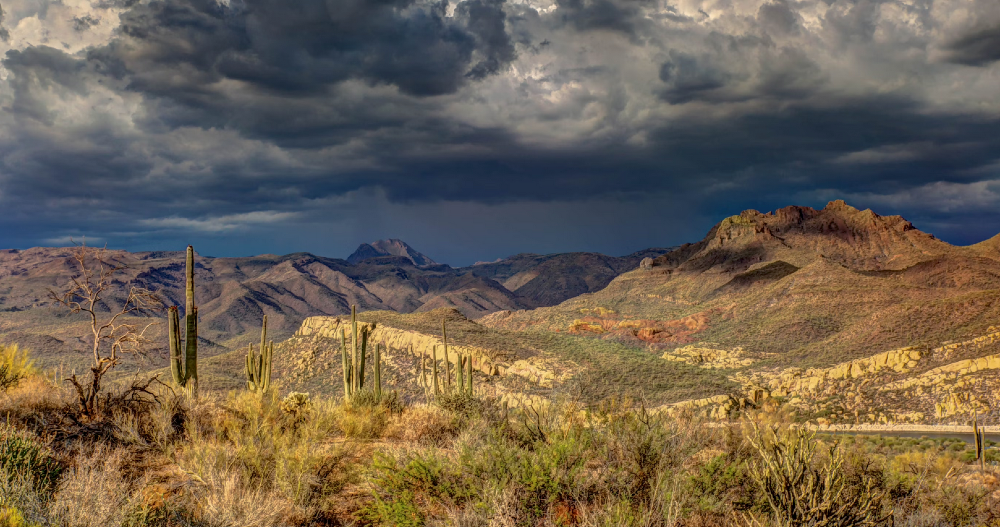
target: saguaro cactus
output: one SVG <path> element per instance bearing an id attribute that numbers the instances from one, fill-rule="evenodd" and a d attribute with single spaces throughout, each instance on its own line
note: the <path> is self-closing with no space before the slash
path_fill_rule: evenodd
<path id="1" fill-rule="evenodd" d="M 445 369 L 447 391 L 452 389 L 452 379 L 451 366 L 448 349 L 446 327 L 446 320 L 442 319 L 442 338 L 444 355 Z"/>
<path id="2" fill-rule="evenodd" d="M 366 358 L 368 339 L 371 333 L 375 328 L 375 324 L 366 324 L 359 329 L 356 310 L 356 306 L 352 306 L 351 322 L 352 340 L 350 350 L 350 357 L 347 356 L 348 348 L 345 335 L 342 328 L 341 335 L 343 371 L 343 378 L 346 397 L 351 398 L 364 388 Z M 375 385 L 372 389 L 377 395 L 381 395 L 381 375 L 380 354 L 377 347 L 375 353 L 376 366 Z"/>
<path id="3" fill-rule="evenodd" d="M 980 464 L 981 470 L 985 473 L 985 456 L 983 432 L 978 423 L 978 414 L 976 413 L 974 417 L 973 428 L 975 444 L 976 459 Z"/>
<path id="4" fill-rule="evenodd" d="M 374 373 L 374 384 L 373 389 L 377 400 L 381 400 L 382 396 L 381 369 L 381 348 L 380 344 L 376 343 L 374 349 L 375 354 Z"/>
<path id="5" fill-rule="evenodd" d="M 178 309 L 175 305 L 169 309 L 168 318 L 168 328 L 172 375 L 174 382 L 183 387 L 189 387 L 193 395 L 197 396 L 197 338 L 198 330 L 197 309 L 194 298 L 194 253 L 193 248 L 190 244 L 187 248 L 186 261 L 186 301 L 185 320 L 186 336 L 183 356 L 181 352 L 180 325 Z"/>
<path id="6" fill-rule="evenodd" d="M 272 369 L 272 361 L 274 346 L 273 341 L 266 340 L 267 334 L 267 316 L 264 314 L 262 325 L 260 348 L 260 354 L 256 356 L 252 343 L 248 344 L 248 352 L 246 358 L 246 370 L 248 381 L 248 389 L 255 392 L 265 393 L 269 389 Z"/>

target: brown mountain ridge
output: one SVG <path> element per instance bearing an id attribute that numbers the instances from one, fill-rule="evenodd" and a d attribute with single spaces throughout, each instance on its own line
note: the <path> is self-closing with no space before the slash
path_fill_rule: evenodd
<path id="1" fill-rule="evenodd" d="M 585 334 L 668 350 L 698 342 L 710 342 L 721 348 L 743 347 L 750 351 L 775 354 L 772 362 L 797 365 L 830 364 L 903 346 L 924 345 L 981 334 L 1000 321 L 1000 237 L 967 247 L 953 246 L 919 230 L 900 216 L 881 216 L 869 210 L 860 211 L 838 200 L 820 210 L 794 206 L 767 213 L 749 210 L 721 221 L 699 243 L 687 244 L 653 260 L 652 266 L 618 275 L 606 288 L 550 307 L 493 313 L 480 322 L 495 328 L 520 329 L 530 328 Z"/>

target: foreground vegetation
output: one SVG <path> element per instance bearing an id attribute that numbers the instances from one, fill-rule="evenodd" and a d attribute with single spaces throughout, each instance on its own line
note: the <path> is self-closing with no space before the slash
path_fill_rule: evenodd
<path id="1" fill-rule="evenodd" d="M 782 408 L 767 408 L 738 422 L 722 426 L 647 412 L 640 402 L 610 399 L 588 407 L 570 400 L 554 400 L 541 408 L 507 409 L 493 400 L 461 394 L 439 396 L 435 404 L 402 404 L 395 398 L 321 399 L 302 394 L 203 391 L 196 400 L 184 391 L 154 382 L 113 387 L 102 403 L 99 419 L 81 420 L 75 393 L 34 369 L 23 351 L 0 352 L 8 388 L 0 398 L 0 526 L 246 526 L 367 525 L 544 526 L 875 525 L 930 526 L 1000 525 L 997 472 L 969 460 L 967 448 L 948 441 L 917 442 L 821 437 L 783 426 Z"/>

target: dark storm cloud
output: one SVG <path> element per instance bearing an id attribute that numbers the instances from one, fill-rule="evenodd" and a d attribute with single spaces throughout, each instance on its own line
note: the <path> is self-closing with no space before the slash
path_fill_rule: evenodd
<path id="1" fill-rule="evenodd" d="M 398 86 L 403 92 L 419 96 L 439 95 L 453 92 L 463 85 L 467 76 L 478 78 L 495 73 L 514 58 L 514 51 L 504 30 L 504 14 L 498 1 L 477 0 L 460 4 L 460 17 L 445 17 L 446 3 L 418 5 L 410 0 L 371 2 L 356 0 L 307 0 L 292 2 L 277 0 L 249 0 L 225 5 L 212 0 L 166 0 L 137 5 L 121 16 L 123 39 L 92 55 L 94 59 L 110 62 L 116 70 L 122 63 L 130 75 L 130 89 L 198 107 L 211 104 L 224 94 L 208 94 L 208 85 L 226 79 L 245 82 L 258 89 L 274 92 L 276 96 L 297 96 L 320 93 L 331 85 L 353 77 Z"/>
<path id="2" fill-rule="evenodd" d="M 1000 95 L 995 91 L 996 39 L 990 2 L 923 0 L 909 4 L 868 0 L 781 0 L 663 3 L 632 0 L 561 0 L 514 4 L 498 0 L 467 0 L 455 3 L 413 0 L 174 0 L 137 2 L 117 0 L 74 13 L 64 4 L 20 5 L 2 27 L 30 28 L 24 17 L 60 21 L 66 33 L 51 33 L 52 44 L 17 45 L 5 52 L 0 108 L 0 199 L 5 200 L 5 229 L 36 240 L 86 232 L 112 240 L 179 240 L 191 232 L 234 239 L 238 232 L 298 240 L 304 228 L 334 231 L 357 215 L 378 223 L 365 204 L 376 200 L 383 216 L 402 221 L 406 211 L 433 216 L 435 203 L 458 215 L 488 206 L 494 219 L 520 211 L 562 230 L 574 224 L 538 211 L 548 204 L 567 214 L 606 211 L 609 232 L 636 232 L 629 210 L 684 210 L 709 220 L 743 210 L 845 196 L 900 212 L 930 209 L 937 224 L 960 216 L 953 202 L 984 194 L 967 213 L 1000 231 L 1000 189 L 990 183 L 1000 177 Z M 502 236 L 503 221 L 466 222 L 441 214 L 432 222 L 437 228 L 493 230 L 482 236 Z M 82 41 L 101 32 L 109 19 L 122 24 L 102 42 Z M 13 32 L 11 42 L 48 38 Z M 961 3 L 969 18 L 945 16 Z M 673 238 L 648 245 L 687 241 Z"/>
<path id="3" fill-rule="evenodd" d="M 964 35 L 956 39 L 946 47 L 948 53 L 947 57 L 950 62 L 972 66 L 986 66 L 1000 60 L 1000 23 L 996 26 L 978 30 Z"/>
<path id="4" fill-rule="evenodd" d="M 582 31 L 601 30 L 620 32 L 631 37 L 636 37 L 643 26 L 648 24 L 642 10 L 643 5 L 648 3 L 643 0 L 556 0 L 558 8 L 555 13 L 561 22 Z"/>

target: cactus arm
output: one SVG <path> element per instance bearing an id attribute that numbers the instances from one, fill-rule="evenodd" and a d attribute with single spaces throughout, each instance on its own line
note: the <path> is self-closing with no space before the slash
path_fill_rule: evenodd
<path id="1" fill-rule="evenodd" d="M 457 356 L 456 372 L 457 370 L 457 383 L 459 391 L 465 393 L 465 382 L 464 378 L 465 362 L 465 357 L 459 353 Z"/>
<path id="2" fill-rule="evenodd" d="M 245 366 L 247 378 L 247 388 L 251 391 L 256 391 L 255 376 L 255 372 L 253 366 L 253 358 L 254 353 L 252 344 L 248 344 L 248 349 L 247 354 L 245 357 Z"/>
<path id="3" fill-rule="evenodd" d="M 422 350 L 419 360 L 420 375 L 419 377 L 420 381 L 420 385 L 426 389 L 427 387 L 426 362 L 425 361 L 425 354 Z M 413 353 L 413 347 L 411 343 L 411 356 Z"/>
<path id="4" fill-rule="evenodd" d="M 193 246 L 189 245 L 186 251 L 186 314 L 191 313 L 195 306 L 194 293 L 194 255 Z"/>
<path id="5" fill-rule="evenodd" d="M 438 370 L 437 351 L 437 347 L 435 344 L 432 348 L 432 367 L 433 389 L 435 395 L 439 394 L 439 379 Z"/>
<path id="6" fill-rule="evenodd" d="M 181 351 L 179 320 L 178 308 L 172 305 L 168 310 L 168 333 L 171 375 L 176 384 L 183 387 L 186 381 L 184 373 L 184 362 L 182 358 Z"/>

